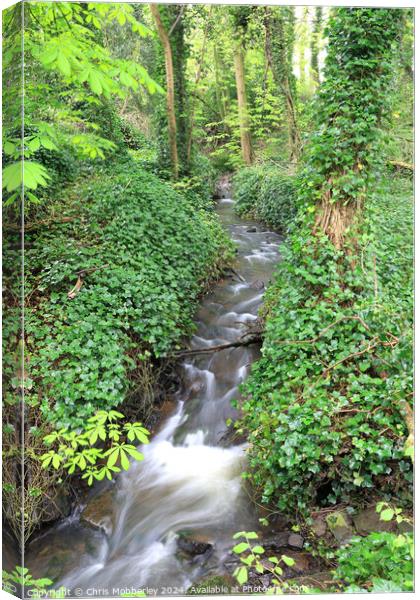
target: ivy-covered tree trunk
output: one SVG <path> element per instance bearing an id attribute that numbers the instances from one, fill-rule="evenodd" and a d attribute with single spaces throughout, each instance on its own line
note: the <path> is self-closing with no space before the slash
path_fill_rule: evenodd
<path id="1" fill-rule="evenodd" d="M 242 155 L 245 164 L 252 165 L 253 157 L 250 127 L 250 122 L 248 110 L 245 83 L 244 49 L 241 39 L 235 43 L 234 58 L 238 105 L 241 143 Z"/>
<path id="2" fill-rule="evenodd" d="M 322 25 L 322 7 L 320 6 L 315 8 L 315 14 L 313 22 L 312 31 L 310 50 L 311 50 L 311 67 L 312 75 L 316 83 L 319 84 L 320 80 L 319 53 L 320 38 Z"/>
<path id="3" fill-rule="evenodd" d="M 296 89 L 296 84 L 292 66 L 294 38 L 294 16 L 293 9 L 289 7 L 267 7 L 265 15 L 266 43 L 266 51 L 267 59 L 273 74 L 274 79 L 284 99 L 288 129 L 290 157 L 292 161 L 298 161 L 301 149 L 301 139 L 297 122 L 295 105 Z"/>
<path id="4" fill-rule="evenodd" d="M 179 176 L 179 164 L 177 144 L 177 129 L 175 109 L 174 69 L 173 64 L 172 51 L 168 33 L 162 21 L 158 5 L 152 4 L 150 6 L 152 14 L 154 18 L 159 37 L 163 46 L 165 61 L 166 83 L 166 98 L 167 110 L 168 132 L 171 161 L 172 174 L 175 179 Z"/>
<path id="5" fill-rule="evenodd" d="M 397 9 L 340 8 L 335 10 L 329 21 L 329 49 L 325 70 L 325 79 L 322 83 L 316 113 L 316 132 L 308 148 L 303 190 L 312 200 L 316 199 L 316 214 L 314 231 L 325 233 L 337 248 L 341 248 L 346 240 L 346 233 L 355 221 L 363 206 L 369 182 L 375 177 L 375 162 L 378 156 L 378 143 L 381 138 L 380 123 L 389 108 L 391 78 L 393 70 L 394 47 L 401 30 L 402 11 Z"/>
<path id="6" fill-rule="evenodd" d="M 165 6 L 169 30 L 169 38 L 172 50 L 175 91 L 175 112 L 177 127 L 177 146 L 180 165 L 180 170 L 182 174 L 189 174 L 190 170 L 189 166 L 191 151 L 188 150 L 189 144 L 190 116 L 190 109 L 188 100 L 186 76 L 186 64 L 188 56 L 188 49 L 185 40 L 185 17 L 186 5 L 175 4 Z"/>

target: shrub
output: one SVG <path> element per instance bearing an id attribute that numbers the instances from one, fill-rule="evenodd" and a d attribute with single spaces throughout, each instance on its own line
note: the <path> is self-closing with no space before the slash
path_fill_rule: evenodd
<path id="1" fill-rule="evenodd" d="M 238 214 L 242 216 L 251 214 L 256 204 L 261 183 L 264 171 L 263 167 L 247 167 L 239 170 L 233 177 L 233 193 L 236 203 L 235 208 Z"/>
<path id="2" fill-rule="evenodd" d="M 26 315 L 27 350 L 30 354 L 30 394 L 35 399 L 39 396 L 44 417 L 59 427 L 79 427 L 98 409 L 108 410 L 120 404 L 136 380 L 141 394 L 146 393 L 137 378 L 150 377 L 152 361 L 167 354 L 180 344 L 182 337 L 193 330 L 192 318 L 198 295 L 209 280 L 216 278 L 231 255 L 231 246 L 214 216 L 193 209 L 188 201 L 168 184 L 139 169 L 133 160 L 121 165 L 113 165 L 112 174 L 101 174 L 95 179 L 78 183 L 66 191 L 67 201 L 61 200 L 51 207 L 52 227 L 27 232 L 27 291 L 31 298 Z M 73 289 L 74 298 L 70 299 L 67 294 Z M 64 214 L 68 221 L 60 223 Z"/>
<path id="3" fill-rule="evenodd" d="M 191 175 L 183 177 L 172 184 L 175 189 L 181 192 L 194 208 L 199 209 L 211 210 L 214 204 L 213 197 L 217 175 L 209 159 L 204 154 L 194 154 L 191 164 Z"/>
<path id="4" fill-rule="evenodd" d="M 239 215 L 250 216 L 277 230 L 287 230 L 295 217 L 296 211 L 296 195 L 294 178 L 275 167 L 259 166 L 243 168 L 233 177 L 233 194 L 236 201 L 236 209 Z"/>
<path id="5" fill-rule="evenodd" d="M 295 196 L 295 185 L 294 180 L 291 176 L 285 175 L 276 169 L 271 169 L 264 177 L 261 183 L 255 207 L 255 214 L 257 219 L 277 230 L 287 230 L 296 215 Z"/>
<path id="6" fill-rule="evenodd" d="M 354 592 L 365 591 L 366 588 L 373 592 L 400 592 L 413 590 L 413 534 L 397 534 L 386 532 L 370 533 L 366 538 L 356 537 L 352 538 L 349 544 L 339 549 L 337 553 L 338 564 L 334 576 L 345 583 L 347 592 Z"/>
<path id="7" fill-rule="evenodd" d="M 360 238 L 363 249 L 359 257 L 338 251 L 327 240 L 311 245 L 302 229 L 296 228 L 288 243 L 283 246 L 283 260 L 279 267 L 274 284 L 267 293 L 267 316 L 262 357 L 254 366 L 244 388 L 242 425 L 249 431 L 250 448 L 249 452 L 250 476 L 259 489 L 264 503 L 275 503 L 282 511 L 307 513 L 311 505 L 353 501 L 356 494 L 368 493 L 374 486 L 386 495 L 405 490 L 412 478 L 410 461 L 404 443 L 407 434 L 406 407 L 410 401 L 412 390 L 412 202 L 406 193 L 398 194 L 395 187 L 370 199 L 364 233 Z"/>

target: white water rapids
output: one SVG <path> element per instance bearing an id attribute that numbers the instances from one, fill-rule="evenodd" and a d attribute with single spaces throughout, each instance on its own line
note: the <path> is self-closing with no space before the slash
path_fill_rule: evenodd
<path id="1" fill-rule="evenodd" d="M 117 596 L 124 592 L 147 588 L 148 594 L 177 595 L 185 593 L 189 586 L 208 574 L 223 572 L 223 564 L 232 545 L 232 535 L 238 530 L 257 526 L 253 506 L 244 489 L 241 473 L 245 465 L 245 448 L 243 444 L 224 447 L 219 443 L 227 431 L 226 420 L 236 416 L 231 400 L 239 397 L 238 387 L 244 380 L 251 364 L 258 356 L 258 348 L 249 346 L 196 355 L 182 365 L 184 385 L 178 393 L 178 405 L 148 446 L 142 447 L 145 457 L 143 462 L 133 464 L 127 472 L 119 476 L 111 488 L 99 491 L 98 498 L 104 513 L 104 530 L 93 529 L 81 520 L 79 511 L 34 540 L 29 546 L 26 564 L 35 577 L 49 577 L 54 580 L 54 588 L 63 585 L 69 588 L 71 596 Z M 245 332 L 244 326 L 255 320 L 263 295 L 262 283 L 267 283 L 279 258 L 278 249 L 280 237 L 257 224 L 239 219 L 234 213 L 232 200 L 226 199 L 219 202 L 218 211 L 222 220 L 238 247 L 237 276 L 223 280 L 204 298 L 196 317 L 197 331 L 191 342 L 191 348 L 208 347 L 236 340 Z M 178 543 L 180 533 L 211 543 L 214 548 L 202 555 L 188 556 L 181 552 Z"/>

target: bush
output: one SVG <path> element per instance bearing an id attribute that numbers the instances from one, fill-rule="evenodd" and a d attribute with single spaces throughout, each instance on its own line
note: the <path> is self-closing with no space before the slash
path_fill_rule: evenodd
<path id="1" fill-rule="evenodd" d="M 296 212 L 295 197 L 296 197 L 294 180 L 291 176 L 285 175 L 276 169 L 272 169 L 262 180 L 255 208 L 255 214 L 257 219 L 277 230 L 287 230 L 295 218 Z"/>
<path id="2" fill-rule="evenodd" d="M 99 408 L 107 410 L 120 404 L 141 375 L 150 376 L 151 360 L 165 356 L 180 345 L 181 338 L 193 330 L 192 318 L 198 294 L 209 281 L 217 277 L 231 254 L 231 245 L 214 215 L 196 211 L 184 197 L 167 184 L 138 168 L 133 160 L 112 167 L 112 172 L 87 181 L 80 181 L 72 188 L 66 190 L 66 198 L 51 207 L 52 227 L 27 232 L 27 274 L 26 289 L 31 298 L 26 314 L 27 350 L 31 354 L 28 401 L 41 397 L 44 417 L 59 427 L 78 427 Z M 68 292 L 75 286 L 74 299 L 68 299 Z M 64 214 L 69 222 L 61 222 Z"/>
<path id="3" fill-rule="evenodd" d="M 233 177 L 233 194 L 236 201 L 236 210 L 240 215 L 254 218 L 277 230 L 284 231 L 288 229 L 296 214 L 296 194 L 294 177 L 285 174 L 276 167 L 259 166 L 243 168 Z"/>
<path id="4" fill-rule="evenodd" d="M 242 425 L 249 431 L 250 449 L 249 454 L 250 474 L 265 503 L 275 503 L 283 511 L 291 513 L 297 509 L 306 514 L 313 504 L 331 505 L 344 501 L 350 502 L 375 487 L 383 494 L 392 494 L 406 490 L 412 478 L 411 465 L 404 442 L 407 435 L 406 403 L 411 401 L 412 387 L 412 196 L 397 192 L 396 186 L 370 199 L 364 233 L 359 237 L 363 250 L 359 256 L 338 251 L 326 239 L 310 245 L 306 228 L 296 228 L 288 243 L 283 246 L 283 260 L 266 298 L 267 317 L 262 357 L 254 366 L 244 388 Z"/>
<path id="5" fill-rule="evenodd" d="M 194 154 L 191 164 L 191 175 L 182 178 L 172 184 L 175 189 L 183 193 L 184 197 L 197 209 L 212 210 L 214 203 L 213 198 L 217 174 L 210 161 L 204 154 Z"/>
<path id="6" fill-rule="evenodd" d="M 386 532 L 370 533 L 366 538 L 355 537 L 345 546 L 340 548 L 337 553 L 338 565 L 334 576 L 342 581 L 348 586 L 345 592 L 363 592 L 366 588 L 373 592 L 400 592 L 413 590 L 413 562 L 412 547 L 413 543 L 412 534 L 397 534 Z"/>
<path id="7" fill-rule="evenodd" d="M 233 187 L 232 191 L 236 202 L 235 207 L 237 213 L 241 216 L 251 215 L 255 207 L 257 200 L 260 187 L 265 170 L 261 167 L 247 167 L 239 170 L 234 176 L 232 181 Z"/>

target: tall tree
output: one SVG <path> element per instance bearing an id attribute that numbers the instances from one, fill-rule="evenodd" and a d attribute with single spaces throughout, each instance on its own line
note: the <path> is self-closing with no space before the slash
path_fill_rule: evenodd
<path id="1" fill-rule="evenodd" d="M 296 83 L 293 71 L 294 21 L 294 15 L 293 8 L 287 7 L 267 7 L 265 13 L 266 47 L 267 59 L 273 74 L 274 79 L 284 99 L 287 118 L 290 156 L 292 161 L 297 161 L 299 157 L 301 148 L 301 139 L 296 117 Z"/>
<path id="2" fill-rule="evenodd" d="M 347 231 L 355 222 L 363 207 L 369 184 L 375 177 L 375 163 L 378 159 L 378 145 L 381 139 L 381 122 L 386 114 L 390 112 L 390 85 L 396 54 L 395 49 L 402 27 L 403 10 L 395 9 L 361 8 L 340 8 L 335 10 L 330 19 L 328 35 L 329 43 L 325 71 L 325 78 L 320 87 L 316 113 L 315 132 L 306 152 L 306 167 L 302 181 L 302 193 L 314 207 L 316 215 L 314 231 L 326 234 L 337 248 L 342 248 L 347 238 Z"/>
<path id="3" fill-rule="evenodd" d="M 232 16 L 234 39 L 234 60 L 238 107 L 240 131 L 242 156 L 245 164 L 250 165 L 253 161 L 253 154 L 247 98 L 245 80 L 245 38 L 248 26 L 248 19 L 250 18 L 252 7 L 247 7 L 243 6 L 238 8 L 231 8 L 230 11 Z"/>
<path id="4" fill-rule="evenodd" d="M 312 30 L 310 49 L 311 49 L 311 67 L 312 75 L 316 83 L 319 84 L 320 80 L 319 53 L 320 40 L 322 24 L 322 7 L 318 5 L 315 9 L 315 13 L 313 21 Z"/>
<path id="5" fill-rule="evenodd" d="M 307 63 L 306 54 L 306 50 L 309 45 L 309 29 L 308 25 L 309 7 L 305 6 L 303 9 L 301 17 L 298 21 L 297 26 L 298 33 L 297 38 L 297 48 L 299 72 L 299 80 L 303 91 L 306 87 L 307 81 L 307 76 L 306 67 Z"/>
<path id="6" fill-rule="evenodd" d="M 181 174 L 189 174 L 190 170 L 189 164 L 190 160 L 191 148 L 189 151 L 189 133 L 191 125 L 191 118 L 187 86 L 186 69 L 186 65 L 189 53 L 186 41 L 186 30 L 188 26 L 188 6 L 181 4 L 174 4 L 165 6 L 167 14 L 167 20 L 169 28 L 168 33 L 172 51 L 174 75 L 175 95 L 175 112 L 177 127 L 177 143 Z"/>
<path id="7" fill-rule="evenodd" d="M 162 21 L 159 6 L 155 4 L 150 4 L 151 11 L 154 18 L 159 37 L 163 47 L 165 62 L 166 84 L 166 100 L 169 144 L 171 160 L 171 166 L 173 177 L 177 180 L 179 173 L 179 163 L 177 141 L 177 128 L 175 108 L 175 94 L 174 69 L 172 51 L 169 35 Z"/>

